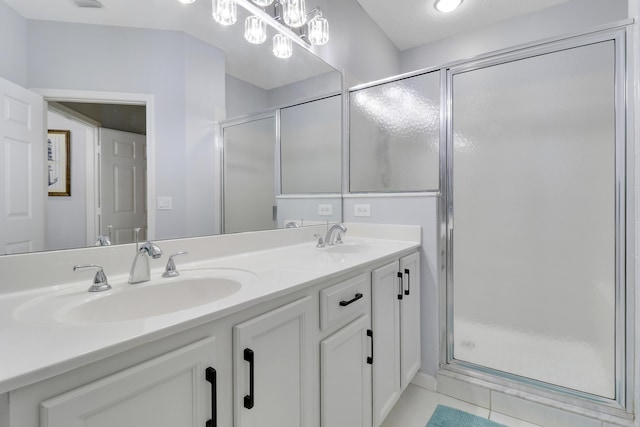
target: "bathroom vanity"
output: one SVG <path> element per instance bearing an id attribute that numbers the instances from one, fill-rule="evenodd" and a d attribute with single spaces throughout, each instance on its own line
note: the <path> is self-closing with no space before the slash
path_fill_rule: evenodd
<path id="1" fill-rule="evenodd" d="M 53 267 L 46 288 L 35 286 L 37 274 L 27 274 L 28 290 L 0 295 L 0 343 L 0 423 L 1 427 L 136 426 L 253 426 L 302 427 L 379 426 L 420 367 L 420 242 L 420 227 L 348 224 L 344 243 L 317 249 L 313 234 L 325 231 L 323 226 L 157 242 L 166 254 L 186 249 L 190 255 L 175 260 L 181 276 L 161 279 L 163 260 L 152 261 L 152 281 L 135 285 L 126 284 L 126 271 L 134 253 L 131 245 L 61 253 L 35 254 L 13 260 L 13 276 L 28 262 L 41 261 Z M 93 262 L 102 265 L 113 288 L 103 293 L 87 293 L 92 275 L 73 276 L 61 274 L 78 262 Z M 220 292 L 209 290 L 218 285 Z"/>

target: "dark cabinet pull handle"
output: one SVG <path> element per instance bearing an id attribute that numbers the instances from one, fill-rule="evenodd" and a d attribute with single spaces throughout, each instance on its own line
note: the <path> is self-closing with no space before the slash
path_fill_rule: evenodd
<path id="1" fill-rule="evenodd" d="M 404 273 L 407 277 L 407 290 L 404 291 L 405 295 L 409 296 L 410 294 L 410 270 L 405 268 Z"/>
<path id="2" fill-rule="evenodd" d="M 373 331 L 370 329 L 368 329 L 367 332 L 367 336 L 371 338 L 371 356 L 369 357 L 367 357 L 367 363 L 372 365 L 373 363 L 373 353 L 374 349 L 373 338 Z"/>
<path id="3" fill-rule="evenodd" d="M 339 305 L 343 307 L 347 306 L 353 303 L 362 298 L 363 298 L 363 294 L 361 293 L 356 293 L 354 297 L 350 300 L 348 301 L 344 301 L 344 300 L 339 302 Z"/>
<path id="4" fill-rule="evenodd" d="M 403 299 L 403 293 L 404 289 L 403 282 L 403 275 L 400 271 L 399 273 L 398 271 L 397 276 L 399 280 L 399 290 L 398 299 L 401 300 Z"/>
<path id="5" fill-rule="evenodd" d="M 254 406 L 254 353 L 252 349 L 246 348 L 244 351 L 244 360 L 249 363 L 249 395 L 244 395 L 244 407 L 251 410 Z"/>
<path id="6" fill-rule="evenodd" d="M 215 369 L 209 366 L 205 371 L 205 375 L 206 381 L 211 384 L 211 419 L 206 422 L 206 427 L 217 427 L 217 373 Z"/>

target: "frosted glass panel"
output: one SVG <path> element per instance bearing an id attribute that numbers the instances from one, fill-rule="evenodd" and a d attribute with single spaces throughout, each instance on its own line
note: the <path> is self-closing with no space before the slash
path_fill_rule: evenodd
<path id="1" fill-rule="evenodd" d="M 615 398 L 615 223 L 614 42 L 604 42 L 453 75 L 453 224 L 454 358 L 506 372 L 609 398 Z"/>
<path id="2" fill-rule="evenodd" d="M 379 192 L 439 190 L 439 161 L 440 75 L 438 71 L 351 92 L 349 113 L 350 121 L 350 192 Z"/>
<path id="3" fill-rule="evenodd" d="M 341 193 L 342 114 L 341 95 L 335 96 L 282 109 L 280 120 L 282 191 L 283 194 L 308 193 Z"/>
<path id="4" fill-rule="evenodd" d="M 274 218 L 275 194 L 275 117 L 270 117 L 224 128 L 224 232 L 227 233 L 273 229 L 277 225 Z"/>

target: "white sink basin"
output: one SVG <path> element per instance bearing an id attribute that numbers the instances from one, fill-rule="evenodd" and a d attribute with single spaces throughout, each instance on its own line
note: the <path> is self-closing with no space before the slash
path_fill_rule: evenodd
<path id="1" fill-rule="evenodd" d="M 359 243 L 344 243 L 327 246 L 322 249 L 327 252 L 333 253 L 346 254 L 363 254 L 371 250 L 371 245 L 367 244 Z"/>
<path id="2" fill-rule="evenodd" d="M 16 309 L 14 316 L 19 320 L 28 322 L 49 321 L 71 324 L 95 324 L 127 321 L 164 315 L 200 306 L 218 301 L 235 294 L 256 281 L 257 275 L 246 271 L 227 269 L 201 269 L 203 270 L 182 271 L 180 276 L 173 278 L 155 278 L 151 281 L 133 285 L 126 283 L 112 283 L 113 289 L 105 292 L 89 293 L 84 289 L 64 292 L 44 296 L 31 301 Z"/>

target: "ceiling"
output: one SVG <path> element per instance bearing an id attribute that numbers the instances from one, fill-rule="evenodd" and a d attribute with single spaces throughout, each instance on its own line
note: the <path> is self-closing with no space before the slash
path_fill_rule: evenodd
<path id="1" fill-rule="evenodd" d="M 476 29 L 562 3 L 571 0 L 464 0 L 459 8 L 452 12 L 447 14 L 437 11 L 434 6 L 435 0 L 356 0 L 399 49 L 403 51 L 430 42 L 464 32 Z"/>

